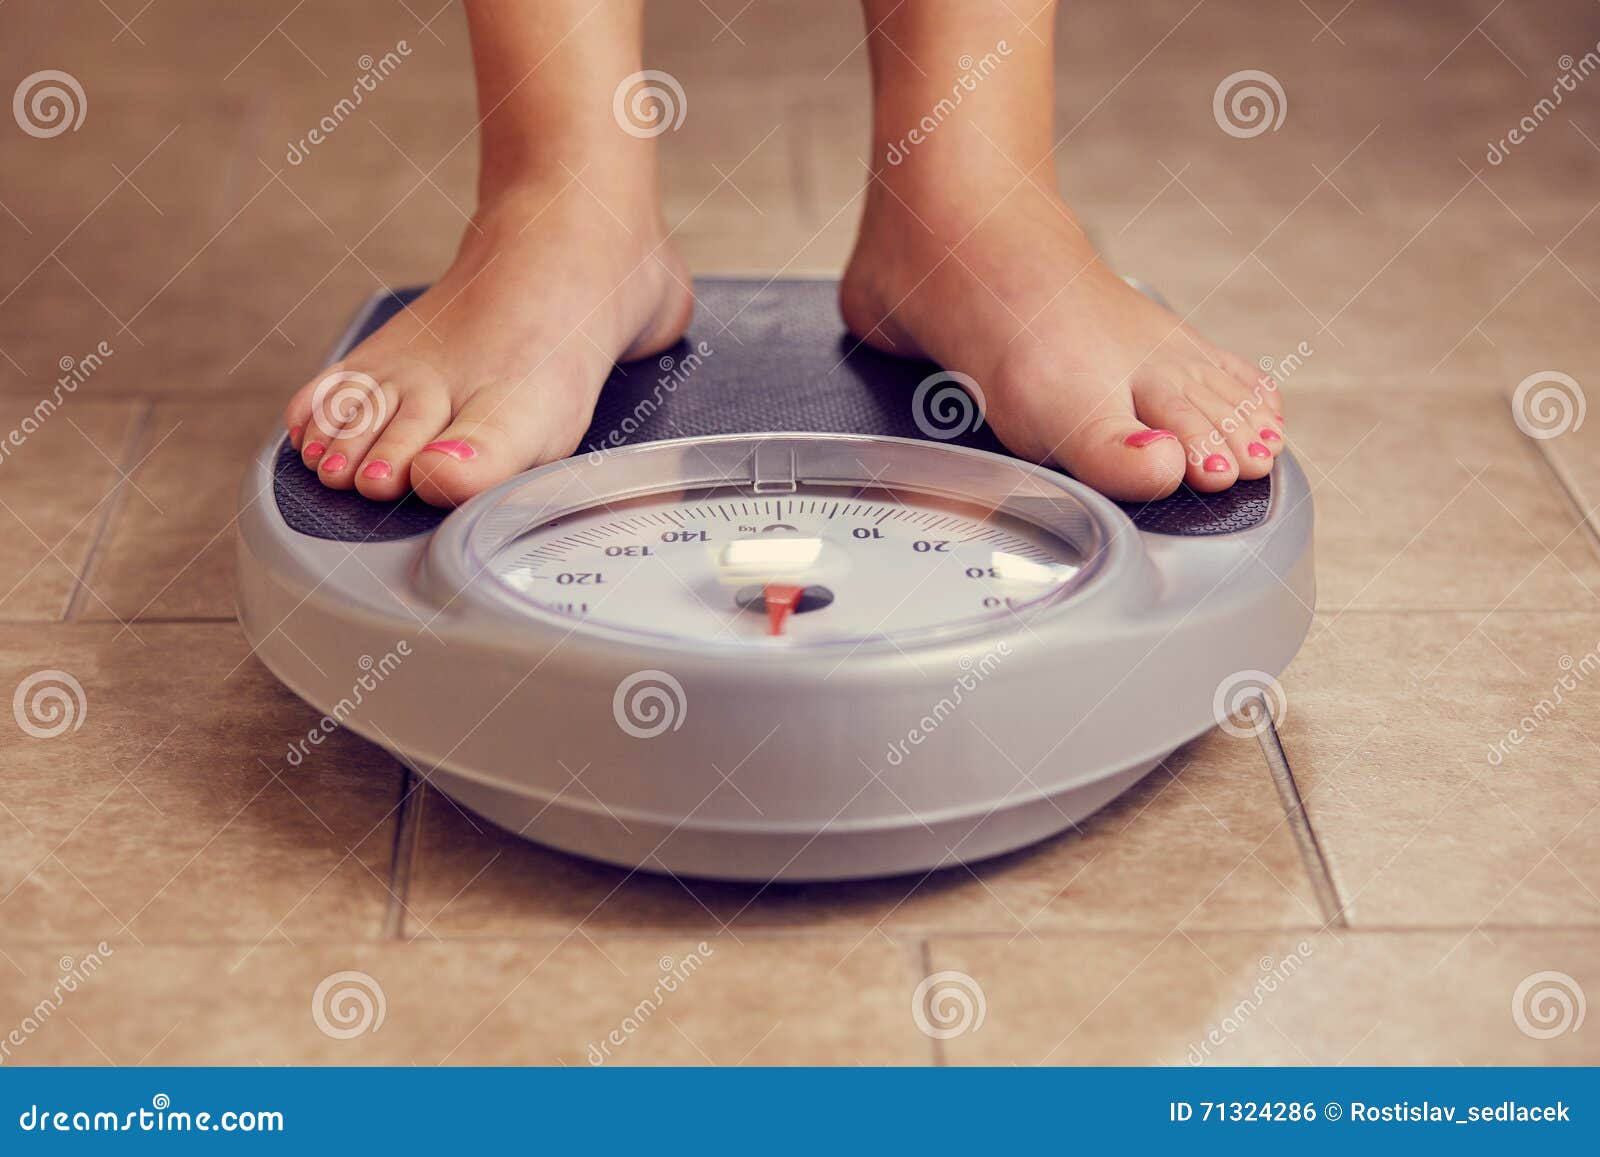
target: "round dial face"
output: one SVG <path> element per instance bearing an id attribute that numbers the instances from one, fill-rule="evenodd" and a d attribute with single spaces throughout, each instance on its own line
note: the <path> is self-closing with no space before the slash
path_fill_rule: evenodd
<path id="1" fill-rule="evenodd" d="M 1060 595 L 1082 573 L 1088 560 L 1079 546 L 1053 531 L 993 507 L 900 488 L 798 484 L 783 494 L 762 494 L 749 486 L 715 486 L 598 503 L 507 535 L 485 559 L 487 574 L 506 594 L 534 608 L 600 627 L 697 642 L 782 647 L 903 638 L 1011 617 L 1023 608 Z"/>

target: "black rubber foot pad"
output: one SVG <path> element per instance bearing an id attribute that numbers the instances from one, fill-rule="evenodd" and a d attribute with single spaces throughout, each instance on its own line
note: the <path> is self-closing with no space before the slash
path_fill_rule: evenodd
<path id="1" fill-rule="evenodd" d="M 842 329 L 832 280 L 712 280 L 698 281 L 696 318 L 684 342 L 660 357 L 619 365 L 606 383 L 579 452 L 671 438 L 763 431 L 835 432 L 925 438 L 914 402 L 918 386 L 939 369 L 931 363 L 894 358 L 859 344 Z M 279 510 L 291 529 L 316 537 L 348 542 L 397 540 L 429 532 L 449 513 L 412 498 L 387 504 L 324 488 L 285 440 L 278 457 L 275 490 Z M 1121 504 L 1140 530 L 1169 535 L 1210 535 L 1244 530 L 1265 519 L 1270 497 L 1270 478 L 1238 483 L 1220 494 L 1202 496 L 1185 488 L 1166 499 L 1146 504 Z M 1006 454 L 986 424 L 972 430 L 960 421 L 959 397 L 949 396 L 950 410 L 937 409 L 940 390 L 930 389 L 921 407 L 924 425 L 939 434 L 958 424 L 965 431 L 942 442 Z M 349 344 L 363 340 L 422 291 L 416 288 L 386 297 Z"/>

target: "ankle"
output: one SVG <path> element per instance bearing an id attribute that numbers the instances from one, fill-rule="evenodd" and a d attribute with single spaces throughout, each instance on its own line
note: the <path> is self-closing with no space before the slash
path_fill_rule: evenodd
<path id="1" fill-rule="evenodd" d="M 874 174 L 865 202 L 861 229 L 864 237 L 881 237 L 897 246 L 944 248 L 959 244 L 981 232 L 1003 227 L 1009 222 L 1026 221 L 1052 233 L 1057 225 L 1081 234 L 1073 213 L 1056 191 L 1053 167 L 1030 175 L 1010 168 L 979 174 L 959 169 L 959 179 L 952 180 L 950 171 L 937 172 L 902 166 Z"/>
<path id="2" fill-rule="evenodd" d="M 485 149 L 477 184 L 477 199 L 480 210 L 512 201 L 544 200 L 551 203 L 563 198 L 585 201 L 599 212 L 610 211 L 630 225 L 642 215 L 653 215 L 653 208 L 658 202 L 658 180 L 652 154 L 637 156 L 601 155 L 601 150 L 580 148 L 561 153 L 516 151 L 492 155 Z"/>
<path id="3" fill-rule="evenodd" d="M 659 233 L 660 218 L 653 173 L 639 173 L 637 182 L 601 178 L 589 162 L 517 165 L 498 163 L 492 165 L 486 160 L 479 182 L 477 206 L 472 219 L 474 233 L 509 227 L 520 233 L 535 220 L 581 222 L 593 217 L 599 229 L 634 235 L 639 241 L 649 241 Z"/>

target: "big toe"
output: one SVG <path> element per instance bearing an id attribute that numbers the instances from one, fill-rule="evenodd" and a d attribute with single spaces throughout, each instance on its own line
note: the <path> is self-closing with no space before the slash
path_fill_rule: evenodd
<path id="1" fill-rule="evenodd" d="M 411 486 L 418 496 L 433 506 L 455 507 L 520 470 L 503 431 L 481 425 L 456 422 L 422 447 L 412 460 L 409 476 Z"/>
<path id="2" fill-rule="evenodd" d="M 1150 501 L 1173 494 L 1185 477 L 1185 454 L 1183 444 L 1171 430 L 1145 424 L 1131 413 L 1104 416 L 1089 422 L 1070 435 L 1052 456 L 1079 480 L 1111 498 L 1126 501 Z"/>
<path id="3" fill-rule="evenodd" d="M 479 394 L 462 407 L 451 423 L 420 448 L 410 463 L 409 484 L 424 501 L 437 506 L 457 506 L 486 489 L 528 468 L 567 455 L 574 447 L 554 440 L 557 431 L 575 426 L 581 430 L 583 423 L 557 419 L 571 416 L 551 414 L 549 403 L 542 410 L 525 394 L 515 392 L 501 395 Z"/>

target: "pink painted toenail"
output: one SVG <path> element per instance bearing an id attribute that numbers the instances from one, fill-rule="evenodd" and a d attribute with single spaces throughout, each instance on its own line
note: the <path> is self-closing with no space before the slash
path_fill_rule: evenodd
<path id="1" fill-rule="evenodd" d="M 1256 458 L 1271 458 L 1271 452 L 1269 448 L 1260 442 L 1250 442 L 1247 448 L 1250 455 Z"/>
<path id="2" fill-rule="evenodd" d="M 1270 428 L 1262 428 L 1260 431 L 1260 437 L 1265 441 L 1281 441 L 1281 437 L 1277 431 Z"/>
<path id="3" fill-rule="evenodd" d="M 1220 454 L 1214 454 L 1207 457 L 1203 463 L 1203 469 L 1208 472 L 1227 472 L 1230 468 L 1230 464 L 1227 458 Z"/>
<path id="4" fill-rule="evenodd" d="M 1136 448 L 1142 448 L 1154 442 L 1164 439 L 1171 439 L 1176 440 L 1176 435 L 1169 431 L 1162 429 L 1150 429 L 1136 432 L 1127 436 L 1124 440 L 1125 445 Z"/>
<path id="5" fill-rule="evenodd" d="M 347 464 L 348 458 L 342 453 L 334 453 L 321 462 L 321 468 L 328 472 L 335 472 L 343 468 Z"/>
<path id="6" fill-rule="evenodd" d="M 315 459 L 320 457 L 326 450 L 326 446 L 320 442 L 314 441 L 307 444 L 303 450 L 304 457 L 308 459 Z"/>
<path id="7" fill-rule="evenodd" d="M 291 442 L 297 441 L 302 436 L 304 429 L 304 425 L 296 425 L 289 428 L 288 434 Z"/>
<path id="8" fill-rule="evenodd" d="M 365 466 L 362 471 L 362 477 L 373 480 L 383 480 L 389 478 L 393 472 L 390 464 L 382 460 L 374 460 Z"/>
<path id="9" fill-rule="evenodd" d="M 469 443 L 459 440 L 440 440 L 428 444 L 423 447 L 423 451 L 434 451 L 446 454 L 463 461 L 471 459 L 476 456 L 476 451 Z"/>
<path id="10" fill-rule="evenodd" d="M 1275 412 L 1274 416 L 1276 421 L 1281 425 L 1285 423 L 1285 419 L 1283 415 Z"/>

